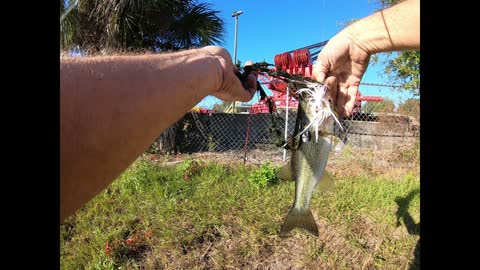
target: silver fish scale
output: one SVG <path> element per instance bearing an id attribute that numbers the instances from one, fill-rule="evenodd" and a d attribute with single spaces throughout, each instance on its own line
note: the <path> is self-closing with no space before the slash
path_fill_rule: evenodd
<path id="1" fill-rule="evenodd" d="M 297 180 L 296 182 L 295 207 L 301 209 L 308 208 L 309 206 L 313 190 L 320 180 L 325 170 L 327 163 L 329 153 L 331 149 L 331 143 L 326 137 L 320 136 L 317 143 L 313 137 L 309 142 L 302 142 L 298 150 L 293 153 L 292 160 L 292 168 L 304 168 L 297 170 L 298 169 L 293 170 L 293 174 L 297 173 L 299 174 L 294 176 Z M 316 171 L 312 170 L 316 167 Z"/>

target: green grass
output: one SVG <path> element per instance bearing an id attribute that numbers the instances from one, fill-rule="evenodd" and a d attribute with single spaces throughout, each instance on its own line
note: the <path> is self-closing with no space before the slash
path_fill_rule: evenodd
<path id="1" fill-rule="evenodd" d="M 140 158 L 109 187 L 71 217 L 60 227 L 61 269 L 168 269 L 221 269 L 231 267 L 238 269 L 251 269 L 260 268 L 285 269 L 290 265 L 344 269 L 350 269 L 362 264 L 385 269 L 406 269 L 414 259 L 413 252 L 419 238 L 419 176 L 407 173 L 400 181 L 391 179 L 387 176 L 367 176 L 338 179 L 333 190 L 324 194 L 314 194 L 311 208 L 319 225 L 320 237 L 315 238 L 300 230 L 294 230 L 291 237 L 284 239 L 277 236 L 281 225 L 294 199 L 294 182 L 282 182 L 265 185 L 255 185 L 249 178 L 258 168 L 239 165 L 221 165 L 217 163 L 186 160 L 175 166 L 168 167 L 156 164 L 145 158 Z"/>

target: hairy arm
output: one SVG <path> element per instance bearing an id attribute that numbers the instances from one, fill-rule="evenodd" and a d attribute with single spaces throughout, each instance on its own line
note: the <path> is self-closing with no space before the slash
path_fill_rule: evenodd
<path id="1" fill-rule="evenodd" d="M 234 70 L 229 53 L 218 47 L 209 47 L 177 53 L 131 56 L 116 56 L 81 58 L 61 58 L 60 73 L 60 192 L 60 223 L 112 182 L 148 147 L 159 134 L 180 118 L 207 95 L 214 95 L 225 100 L 233 100 L 248 101 L 253 97 L 256 80 L 255 76 L 249 78 L 246 91 L 234 74 Z"/>
<path id="2" fill-rule="evenodd" d="M 350 37 L 358 46 L 370 55 L 381 52 L 418 49 L 420 45 L 420 0 L 407 0 L 387 9 L 374 13 L 374 14 L 354 23 L 341 32 Z"/>
<path id="3" fill-rule="evenodd" d="M 360 82 L 368 66 L 370 55 L 381 52 L 416 49 L 420 48 L 420 0 L 408 0 L 387 9 L 377 12 L 354 23 L 341 31 L 330 40 L 318 56 L 314 69 L 312 78 L 325 82 L 340 114 L 347 116 L 352 112 Z"/>

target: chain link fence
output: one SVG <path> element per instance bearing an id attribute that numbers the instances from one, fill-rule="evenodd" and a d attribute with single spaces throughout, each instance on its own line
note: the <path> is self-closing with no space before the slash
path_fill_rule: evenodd
<path id="1" fill-rule="evenodd" d="M 164 132 L 157 141 L 157 146 L 161 152 L 189 153 L 237 151 L 246 155 L 251 151 L 257 150 L 264 151 L 269 151 L 275 155 L 280 156 L 284 155 L 284 150 L 281 146 L 285 138 L 285 121 L 288 117 L 286 133 L 288 137 L 293 135 L 297 114 L 297 108 L 290 107 L 288 111 L 283 107 L 278 107 L 273 113 L 260 113 L 256 114 L 242 113 L 222 113 L 212 112 L 208 113 L 190 112 Z M 357 147 L 369 148 L 373 150 L 388 149 L 415 143 L 419 136 L 419 100 L 415 105 L 411 105 L 409 110 L 386 106 L 384 102 L 365 102 L 355 109 L 353 114 L 349 118 L 344 118 L 341 122 L 343 129 L 336 124 L 334 134 L 347 144 Z"/>

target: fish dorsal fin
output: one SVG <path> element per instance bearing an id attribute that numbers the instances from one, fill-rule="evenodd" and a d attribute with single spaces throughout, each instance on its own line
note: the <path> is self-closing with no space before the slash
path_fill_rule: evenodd
<path id="1" fill-rule="evenodd" d="M 319 192 L 325 192 L 329 191 L 333 188 L 334 184 L 334 179 L 332 175 L 326 171 L 325 171 L 320 181 L 315 188 L 316 191 Z"/>
<path id="2" fill-rule="evenodd" d="M 282 168 L 281 167 L 277 173 L 277 177 L 283 180 L 289 181 L 293 181 L 294 179 L 291 166 L 291 161 L 288 161 L 287 165 L 286 163 Z"/>

